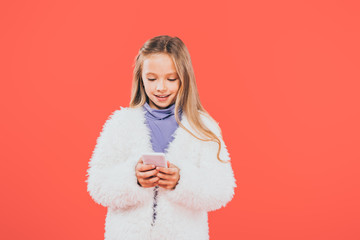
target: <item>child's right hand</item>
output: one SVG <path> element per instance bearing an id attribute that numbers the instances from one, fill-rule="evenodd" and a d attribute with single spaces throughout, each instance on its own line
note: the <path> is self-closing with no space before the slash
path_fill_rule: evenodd
<path id="1" fill-rule="evenodd" d="M 158 172 L 158 171 L 155 167 L 155 165 L 149 165 L 143 164 L 143 161 L 141 157 L 135 168 L 136 175 L 139 185 L 146 188 L 157 186 L 158 184 L 159 177 L 156 176 Z"/>

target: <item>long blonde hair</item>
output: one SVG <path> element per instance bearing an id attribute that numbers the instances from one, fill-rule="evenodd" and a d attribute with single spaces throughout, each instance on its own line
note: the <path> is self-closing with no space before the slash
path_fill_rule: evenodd
<path id="1" fill-rule="evenodd" d="M 164 53 L 169 55 L 173 61 L 180 80 L 180 84 L 175 103 L 175 118 L 180 127 L 184 129 L 197 139 L 204 141 L 212 141 L 217 142 L 219 146 L 217 154 L 218 160 L 225 163 L 228 162 L 220 159 L 221 141 L 203 122 L 200 116 L 201 112 L 210 118 L 210 120 L 215 121 L 203 107 L 200 102 L 199 96 L 192 64 L 189 52 L 187 48 L 180 38 L 176 37 L 171 37 L 167 35 L 161 35 L 150 39 L 141 47 L 135 59 L 134 64 L 132 88 L 130 107 L 133 108 L 139 107 L 144 105 L 148 98 L 145 91 L 142 79 L 142 65 L 145 58 L 151 54 L 155 54 Z M 179 118 L 178 111 L 180 107 L 186 115 L 191 127 L 201 136 L 207 138 L 205 139 L 199 138 L 185 127 L 184 127 Z"/>

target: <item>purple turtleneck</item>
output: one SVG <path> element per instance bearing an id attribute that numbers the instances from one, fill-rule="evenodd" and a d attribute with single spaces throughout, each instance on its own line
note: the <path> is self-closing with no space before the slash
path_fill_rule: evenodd
<path id="1" fill-rule="evenodd" d="M 170 105 L 167 109 L 157 109 L 151 108 L 147 102 L 142 106 L 146 111 L 145 115 L 146 123 L 149 127 L 151 131 L 151 139 L 152 147 L 154 152 L 165 152 L 168 145 L 174 138 L 173 134 L 178 127 L 179 126 L 175 119 L 174 111 L 175 109 L 175 104 Z M 180 120 L 182 115 L 182 111 L 180 108 L 179 113 Z"/>

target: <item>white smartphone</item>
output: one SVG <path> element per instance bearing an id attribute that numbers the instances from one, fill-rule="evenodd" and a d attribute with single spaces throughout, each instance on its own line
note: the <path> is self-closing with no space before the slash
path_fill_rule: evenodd
<path id="1" fill-rule="evenodd" d="M 163 153 L 157 152 L 153 152 L 155 153 L 146 153 L 142 155 L 142 159 L 144 164 L 150 165 L 154 165 L 157 167 L 162 167 L 167 168 L 167 162 L 165 158 L 165 154 Z"/>

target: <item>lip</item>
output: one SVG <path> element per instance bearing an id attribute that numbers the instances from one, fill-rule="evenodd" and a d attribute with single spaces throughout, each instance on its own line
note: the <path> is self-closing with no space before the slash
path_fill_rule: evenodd
<path id="1" fill-rule="evenodd" d="M 165 101 L 169 98 L 170 94 L 168 95 L 165 96 L 167 97 L 158 97 L 162 95 L 153 95 L 158 99 L 156 100 L 163 102 L 161 101 Z"/>

